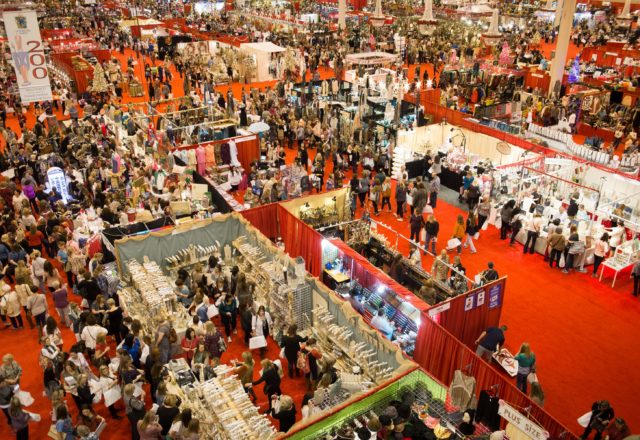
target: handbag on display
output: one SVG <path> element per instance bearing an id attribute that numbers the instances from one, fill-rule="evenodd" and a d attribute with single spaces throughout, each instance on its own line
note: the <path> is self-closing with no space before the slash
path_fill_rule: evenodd
<path id="1" fill-rule="evenodd" d="M 529 384 L 536 383 L 538 382 L 537 374 L 534 372 L 532 372 L 527 375 L 527 380 Z"/>

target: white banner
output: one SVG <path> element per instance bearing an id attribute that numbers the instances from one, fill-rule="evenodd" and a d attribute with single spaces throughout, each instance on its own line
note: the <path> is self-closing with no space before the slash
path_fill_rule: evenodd
<path id="1" fill-rule="evenodd" d="M 43 44 L 41 38 L 36 11 L 11 11 L 2 13 L 7 36 L 10 47 L 21 98 L 23 104 L 35 102 L 52 100 L 52 94 Z"/>

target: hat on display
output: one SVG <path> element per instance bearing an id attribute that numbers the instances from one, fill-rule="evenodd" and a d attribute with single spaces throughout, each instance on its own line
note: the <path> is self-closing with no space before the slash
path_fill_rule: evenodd
<path id="1" fill-rule="evenodd" d="M 351 427 L 343 427 L 338 430 L 336 437 L 336 440 L 351 440 L 355 439 L 355 435 Z"/>
<path id="2" fill-rule="evenodd" d="M 383 414 L 389 416 L 392 420 L 397 418 L 398 416 L 398 411 L 396 407 L 392 406 L 388 406 L 384 411 Z"/>
<path id="3" fill-rule="evenodd" d="M 446 427 L 439 423 L 433 428 L 435 436 L 437 438 L 441 440 L 447 439 L 452 436 L 452 431 Z"/>
<path id="4" fill-rule="evenodd" d="M 367 423 L 367 427 L 369 431 L 376 432 L 380 431 L 382 427 L 382 425 L 378 417 L 371 417 Z"/>

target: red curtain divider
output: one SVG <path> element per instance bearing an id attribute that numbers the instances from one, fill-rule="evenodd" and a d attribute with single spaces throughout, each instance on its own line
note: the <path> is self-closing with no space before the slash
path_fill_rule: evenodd
<path id="1" fill-rule="evenodd" d="M 476 355 L 474 352 L 436 322 L 429 318 L 425 312 L 421 322 L 421 330 L 418 335 L 414 360 L 428 372 L 444 384 L 451 384 L 455 370 L 467 370 L 476 380 L 476 392 L 479 396 L 480 391 L 485 390 L 497 385 L 498 396 L 525 414 L 524 408 L 531 408 L 529 418 L 537 423 L 549 432 L 551 438 L 558 438 L 561 434 L 566 433 L 565 440 L 574 440 L 578 438 L 558 421 L 533 402 L 514 385 L 511 378 L 505 376 Z"/>
<path id="2" fill-rule="evenodd" d="M 300 256 L 305 260 L 306 270 L 315 277 L 319 277 L 322 271 L 322 235 L 296 217 L 281 205 L 277 205 L 277 216 L 280 223 L 280 231 L 285 247 L 286 252 L 293 258 Z"/>
<path id="3" fill-rule="evenodd" d="M 281 235 L 277 216 L 278 212 L 276 203 L 269 204 L 260 206 L 239 212 L 240 214 L 263 234 L 268 238 L 272 240 Z"/>
<path id="4" fill-rule="evenodd" d="M 450 308 L 440 313 L 437 320 L 444 328 L 464 344 L 471 346 L 477 338 L 487 327 L 498 326 L 500 322 L 502 307 L 506 284 L 506 277 L 449 300 Z M 484 294 L 484 301 L 482 305 L 477 306 L 477 299 L 480 292 Z M 489 293 L 493 290 L 496 293 L 498 300 L 494 303 L 489 300 L 494 297 Z M 468 298 L 472 303 L 470 310 L 465 310 Z"/>

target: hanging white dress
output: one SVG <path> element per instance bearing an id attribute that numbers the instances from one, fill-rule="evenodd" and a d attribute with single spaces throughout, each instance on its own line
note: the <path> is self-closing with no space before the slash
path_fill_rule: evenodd
<path id="1" fill-rule="evenodd" d="M 229 142 L 230 152 L 231 165 L 235 167 L 240 167 L 241 165 L 237 158 L 238 154 L 238 151 L 236 143 L 233 139 Z"/>

